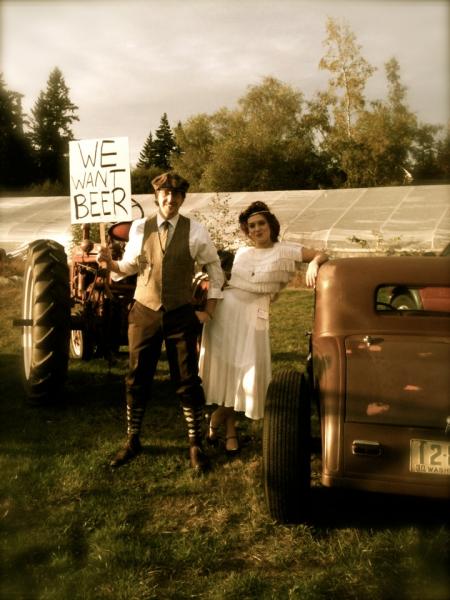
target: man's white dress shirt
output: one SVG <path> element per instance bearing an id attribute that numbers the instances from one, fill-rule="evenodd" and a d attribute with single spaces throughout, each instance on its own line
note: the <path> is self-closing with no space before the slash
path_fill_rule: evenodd
<path id="1" fill-rule="evenodd" d="M 205 227 L 197 221 L 190 219 L 189 248 L 191 256 L 201 269 L 205 265 L 209 280 L 208 298 L 223 299 L 222 287 L 224 282 L 224 276 L 216 250 Z M 138 272 L 139 257 L 141 253 L 146 217 L 133 222 L 130 228 L 129 237 L 123 257 L 117 263 L 122 275 L 114 273 L 111 274 L 113 280 L 117 281 L 128 275 L 132 275 Z M 170 225 L 168 231 L 167 246 L 169 245 L 179 218 L 178 214 L 169 221 Z M 161 233 L 162 225 L 165 219 L 157 212 L 157 224 Z"/>

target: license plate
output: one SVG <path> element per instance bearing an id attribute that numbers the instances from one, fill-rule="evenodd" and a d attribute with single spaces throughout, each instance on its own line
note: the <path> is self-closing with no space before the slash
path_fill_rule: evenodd
<path id="1" fill-rule="evenodd" d="M 410 472 L 441 475 L 450 475 L 450 444 L 447 442 L 430 440 L 416 439 L 410 439 Z"/>

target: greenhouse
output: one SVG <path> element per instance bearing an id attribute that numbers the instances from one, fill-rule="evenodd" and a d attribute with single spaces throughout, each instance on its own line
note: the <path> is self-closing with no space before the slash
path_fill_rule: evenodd
<path id="1" fill-rule="evenodd" d="M 280 220 L 282 238 L 318 248 L 322 248 L 336 254 L 348 254 L 391 250 L 429 251 L 438 252 L 450 241 L 450 185 L 432 185 L 428 186 L 410 186 L 300 191 L 284 191 L 188 194 L 181 211 L 188 216 L 202 215 L 202 220 L 220 226 L 220 219 L 226 217 L 226 221 L 236 222 L 237 213 L 257 199 L 266 202 Z M 49 238 L 68 246 L 71 236 L 69 197 L 10 197 L 0 198 L 0 247 L 9 252 L 36 239 Z M 146 216 L 156 211 L 153 194 L 133 195 L 136 203 L 142 207 Z M 136 218 L 140 216 L 139 208 L 135 206 Z"/>

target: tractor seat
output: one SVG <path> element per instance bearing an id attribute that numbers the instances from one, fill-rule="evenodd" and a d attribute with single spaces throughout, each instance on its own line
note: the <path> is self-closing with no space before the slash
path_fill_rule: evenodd
<path id="1" fill-rule="evenodd" d="M 108 232 L 110 239 L 121 242 L 128 242 L 129 238 L 129 232 L 131 227 L 132 221 L 125 221 L 116 223 L 109 227 Z"/>

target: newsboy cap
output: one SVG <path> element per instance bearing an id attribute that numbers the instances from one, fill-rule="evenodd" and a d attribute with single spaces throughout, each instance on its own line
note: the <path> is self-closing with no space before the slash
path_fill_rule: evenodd
<path id="1" fill-rule="evenodd" d="M 156 193 L 161 189 L 167 189 L 184 193 L 185 194 L 190 186 L 189 182 L 180 176 L 176 173 L 172 172 L 166 172 L 155 177 L 151 183 Z"/>

